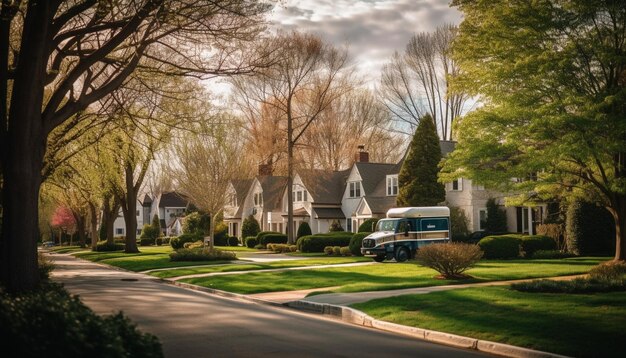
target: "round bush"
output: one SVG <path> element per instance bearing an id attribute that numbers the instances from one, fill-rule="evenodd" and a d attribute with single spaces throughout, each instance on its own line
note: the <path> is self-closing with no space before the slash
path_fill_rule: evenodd
<path id="1" fill-rule="evenodd" d="M 159 239 L 158 237 L 155 241 L 155 243 L 157 246 L 161 246 L 163 243 L 163 239 L 159 237 Z"/>
<path id="2" fill-rule="evenodd" d="M 484 253 L 484 257 L 488 259 L 510 259 L 519 257 L 520 251 L 520 239 L 517 237 L 505 235 L 499 236 L 488 236 L 482 239 L 477 243 Z"/>
<path id="3" fill-rule="evenodd" d="M 349 247 L 342 247 L 341 246 L 340 251 L 341 256 L 352 256 L 351 252 Z"/>
<path id="4" fill-rule="evenodd" d="M 552 238 L 547 236 L 539 235 L 535 235 L 531 236 L 523 236 L 521 239 L 521 250 L 524 254 L 525 257 L 529 258 L 533 256 L 536 251 L 541 250 L 554 250 L 557 248 L 556 241 Z"/>
<path id="5" fill-rule="evenodd" d="M 238 246 L 239 244 L 239 239 L 236 237 L 229 237 L 228 240 L 228 246 Z"/>
<path id="6" fill-rule="evenodd" d="M 288 239 L 287 235 L 283 234 L 281 234 L 270 233 L 263 235 L 259 240 L 259 244 L 266 246 L 266 245 L 271 243 L 282 244 L 286 244 Z"/>
<path id="7" fill-rule="evenodd" d="M 328 255 L 333 255 L 334 251 L 332 246 L 326 246 L 325 248 L 324 246 L 323 252 Z"/>
<path id="8" fill-rule="evenodd" d="M 433 244 L 425 246 L 417 250 L 416 257 L 417 261 L 422 265 L 433 269 L 440 273 L 445 278 L 464 278 L 463 272 L 472 266 L 480 260 L 483 255 L 479 245 L 455 242 L 449 243 Z"/>
<path id="9" fill-rule="evenodd" d="M 245 246 L 249 248 L 254 248 L 258 243 L 257 238 L 252 236 L 244 238 L 244 242 Z"/>
<path id="10" fill-rule="evenodd" d="M 358 232 L 353 235 L 349 243 L 349 249 L 352 255 L 358 256 L 362 256 L 360 249 L 361 249 L 363 240 L 366 237 L 371 233 L 368 232 Z"/>
<path id="11" fill-rule="evenodd" d="M 366 220 L 359 226 L 358 231 L 359 233 L 364 232 L 371 232 L 375 231 L 375 228 L 377 223 L 379 219 L 373 218 L 371 218 Z"/>
<path id="12" fill-rule="evenodd" d="M 352 233 L 340 232 L 341 233 L 325 234 L 320 234 L 305 236 L 299 239 L 296 244 L 300 252 L 307 253 L 319 253 L 323 252 L 325 246 L 348 246 L 353 235 Z"/>
<path id="13" fill-rule="evenodd" d="M 193 242 L 202 240 L 202 236 L 201 236 L 197 234 L 183 234 L 179 236 L 170 240 L 170 246 L 175 250 L 183 248 L 184 244 L 188 242 Z"/>
<path id="14" fill-rule="evenodd" d="M 258 235 L 260 231 L 260 227 L 259 223 L 253 215 L 249 215 L 246 219 L 244 219 L 242 226 L 242 236 L 245 237 L 254 236 Z"/>

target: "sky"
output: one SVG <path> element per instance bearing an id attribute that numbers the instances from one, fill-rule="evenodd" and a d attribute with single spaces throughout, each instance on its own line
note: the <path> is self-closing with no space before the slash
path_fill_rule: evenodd
<path id="1" fill-rule="evenodd" d="M 433 31 L 437 26 L 447 23 L 460 24 L 462 14 L 449 6 L 449 0 L 288 0 L 284 0 L 275 8 L 270 16 L 276 27 L 285 30 L 296 30 L 315 33 L 327 41 L 339 47 L 347 45 L 352 60 L 358 72 L 363 75 L 370 87 L 379 80 L 381 69 L 395 51 L 403 51 L 413 33 Z"/>

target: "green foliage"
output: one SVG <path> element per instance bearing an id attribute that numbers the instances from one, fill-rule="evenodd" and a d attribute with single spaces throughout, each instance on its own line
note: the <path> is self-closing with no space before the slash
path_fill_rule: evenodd
<path id="1" fill-rule="evenodd" d="M 334 219 L 329 228 L 329 232 L 343 232 L 344 230 L 339 221 Z"/>
<path id="2" fill-rule="evenodd" d="M 269 244 L 286 244 L 288 239 L 286 234 L 266 233 L 268 234 L 263 235 L 259 240 L 259 244 L 266 246 Z"/>
<path id="3" fill-rule="evenodd" d="M 246 237 L 244 240 L 244 242 L 245 246 L 249 248 L 254 248 L 257 244 L 258 246 L 258 241 L 256 237 Z"/>
<path id="4" fill-rule="evenodd" d="M 96 245 L 95 251 L 99 252 L 103 252 L 116 251 L 124 250 L 125 246 L 123 243 L 120 243 L 108 244 L 107 241 L 99 241 Z"/>
<path id="5" fill-rule="evenodd" d="M 153 218 L 152 219 L 151 226 L 154 228 L 158 229 L 159 233 L 161 233 L 161 227 L 159 218 L 157 214 L 154 214 Z"/>
<path id="6" fill-rule="evenodd" d="M 183 234 L 179 236 L 174 238 L 170 238 L 170 246 L 175 250 L 177 250 L 183 248 L 185 243 L 189 242 L 193 242 L 202 240 L 203 238 L 202 236 L 195 234 Z"/>
<path id="7" fill-rule="evenodd" d="M 277 253 L 287 253 L 294 252 L 296 251 L 296 247 L 295 245 L 281 244 L 268 244 L 267 247 L 268 250 L 273 251 Z"/>
<path id="8" fill-rule="evenodd" d="M 518 235 L 502 235 L 498 236 L 488 236 L 482 239 L 478 242 L 478 246 L 483 250 L 485 259 L 510 259 L 519 257 L 520 253 L 520 239 Z"/>
<path id="9" fill-rule="evenodd" d="M 467 278 L 463 274 L 466 270 L 475 265 L 482 257 L 483 253 L 478 245 L 455 242 L 450 243 L 434 244 L 425 246 L 417 250 L 416 257 L 417 261 L 422 265 L 433 269 L 440 273 L 443 278 L 450 279 Z"/>
<path id="10" fill-rule="evenodd" d="M 224 251 L 214 248 L 211 250 L 207 247 L 196 247 L 192 248 L 185 248 L 179 249 L 169 255 L 171 261 L 209 261 L 232 260 L 236 260 L 236 253 L 229 251 Z"/>
<path id="11" fill-rule="evenodd" d="M 155 240 L 155 245 L 157 246 L 161 246 L 163 243 L 163 238 L 160 238 L 160 237 Z"/>
<path id="12" fill-rule="evenodd" d="M 359 232 L 354 234 L 350 240 L 349 245 L 348 245 L 351 253 L 355 256 L 362 256 L 360 249 L 361 249 L 363 240 L 366 237 L 371 233 L 367 232 Z"/>
<path id="13" fill-rule="evenodd" d="M 371 218 L 366 220 L 358 227 L 358 232 L 367 232 L 369 233 L 374 232 L 379 219 L 373 218 Z"/>
<path id="14" fill-rule="evenodd" d="M 157 239 L 151 238 L 141 238 L 140 241 L 140 246 L 150 246 L 155 244 L 156 240 Z"/>
<path id="15" fill-rule="evenodd" d="M 60 284 L 45 283 L 39 290 L 15 296 L 0 292 L 0 345 L 5 353 L 18 357 L 73 357 L 77 356 L 94 357 L 163 357 L 161 346 L 157 338 L 153 335 L 141 333 L 132 322 L 121 313 L 109 316 L 97 315 L 81 302 L 78 297 L 69 295 Z"/>
<path id="16" fill-rule="evenodd" d="M 153 226 L 152 225 L 144 224 L 140 237 L 140 239 L 150 239 L 154 240 L 160 236 L 161 234 L 160 229 Z"/>
<path id="17" fill-rule="evenodd" d="M 487 212 L 487 216 L 485 226 L 485 230 L 490 233 L 499 234 L 505 233 L 508 231 L 507 226 L 507 221 L 506 212 L 502 209 L 499 206 L 494 198 L 489 198 L 486 204 Z"/>
<path id="18" fill-rule="evenodd" d="M 38 268 L 41 280 L 44 281 L 49 279 L 49 275 L 52 270 L 54 269 L 54 265 L 51 260 L 46 257 L 42 252 L 38 252 Z"/>
<path id="19" fill-rule="evenodd" d="M 229 246 L 228 239 L 229 239 L 227 235 L 223 235 L 219 236 L 216 236 L 212 239 L 214 240 L 213 242 L 215 246 Z"/>
<path id="20" fill-rule="evenodd" d="M 566 223 L 567 250 L 577 255 L 604 254 L 609 254 L 614 252 L 615 232 L 615 223 L 613 218 L 609 212 L 604 208 L 584 201 L 576 200 L 568 207 Z"/>
<path id="21" fill-rule="evenodd" d="M 259 232 L 256 237 L 258 243 L 261 243 L 262 238 L 266 235 L 271 234 L 281 234 L 280 232 L 272 231 L 261 231 L 263 232 Z"/>
<path id="22" fill-rule="evenodd" d="M 305 253 L 311 253 L 315 252 L 319 253 L 323 252 L 324 248 L 327 246 L 348 246 L 353 235 L 352 233 L 341 232 L 336 234 L 328 235 L 319 234 L 301 237 L 296 244 L 299 251 Z"/>
<path id="23" fill-rule="evenodd" d="M 450 207 L 450 220 L 451 240 L 457 242 L 463 242 L 468 240 L 470 235 L 469 224 L 469 219 L 466 214 L 464 210 L 458 207 Z"/>
<path id="24" fill-rule="evenodd" d="M 103 223 L 102 223 L 99 228 L 98 234 L 100 242 L 101 241 L 103 241 L 107 239 L 106 229 L 106 225 Z"/>
<path id="25" fill-rule="evenodd" d="M 620 261 L 609 261 L 600 264 L 590 270 L 589 275 L 590 278 L 602 281 L 623 280 L 626 273 L 626 262 Z"/>
<path id="26" fill-rule="evenodd" d="M 437 205 L 445 200 L 445 188 L 443 184 L 438 182 L 439 163 L 442 157 L 437 133 L 434 121 L 431 116 L 428 114 L 421 118 L 420 122 L 413 136 L 408 152 L 398 176 L 398 180 L 399 192 L 396 200 L 398 206 L 432 206 Z"/>
<path id="27" fill-rule="evenodd" d="M 559 250 L 537 250 L 532 254 L 531 258 L 534 259 L 561 259 L 571 257 L 573 257 L 573 254 L 569 253 Z"/>
<path id="28" fill-rule="evenodd" d="M 259 223 L 253 215 L 249 215 L 243 222 L 242 227 L 242 237 L 257 236 L 261 230 Z"/>
<path id="29" fill-rule="evenodd" d="M 523 255 L 528 258 L 533 257 L 534 253 L 539 250 L 556 250 L 557 248 L 556 241 L 552 238 L 547 236 L 539 235 L 534 235 L 532 236 L 525 236 L 521 237 L 520 245 Z"/>
<path id="30" fill-rule="evenodd" d="M 239 239 L 236 237 L 233 236 L 228 238 L 228 246 L 238 246 L 239 244 Z"/>
<path id="31" fill-rule="evenodd" d="M 208 214 L 199 212 L 193 212 L 185 216 L 182 229 L 184 234 L 195 234 L 200 235 L 204 237 L 209 235 L 210 225 L 210 217 Z"/>
<path id="32" fill-rule="evenodd" d="M 512 284 L 511 288 L 515 290 L 523 292 L 544 293 L 586 294 L 603 292 L 626 291 L 626 280 L 603 281 L 589 278 L 576 278 L 569 281 L 565 280 L 561 281 L 542 279 L 544 280 L 535 280 L 528 282 L 523 282 Z"/>
<path id="33" fill-rule="evenodd" d="M 299 238 L 304 236 L 311 235 L 312 233 L 310 226 L 306 221 L 302 221 L 299 226 L 297 232 L 296 238 L 299 239 Z"/>

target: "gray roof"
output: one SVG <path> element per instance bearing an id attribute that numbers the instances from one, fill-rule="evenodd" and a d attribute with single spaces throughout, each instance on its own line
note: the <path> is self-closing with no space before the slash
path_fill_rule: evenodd
<path id="1" fill-rule="evenodd" d="M 318 219 L 345 219 L 345 216 L 341 208 L 312 208 L 315 213 Z"/>
<path id="2" fill-rule="evenodd" d="M 152 203 L 152 200 L 148 194 L 145 194 L 143 199 L 142 204 L 143 206 L 147 206 Z"/>
<path id="3" fill-rule="evenodd" d="M 386 214 L 388 210 L 396 205 L 396 196 L 385 196 L 383 197 L 364 197 L 363 199 L 368 205 L 373 214 Z"/>
<path id="4" fill-rule="evenodd" d="M 287 183 L 287 177 L 279 176 L 261 176 L 257 178 L 259 181 L 263 190 L 263 204 L 267 211 L 271 211 L 276 209 L 280 209 L 280 205 L 282 200 L 283 192 Z"/>
<path id="5" fill-rule="evenodd" d="M 365 196 L 375 195 L 375 190 L 381 181 L 384 182 L 387 175 L 396 174 L 398 173 L 397 164 L 369 163 L 357 162 L 355 164 L 361 176 Z"/>
<path id="6" fill-rule="evenodd" d="M 234 217 L 235 218 L 242 218 L 243 206 L 244 201 L 246 196 L 252 185 L 253 179 L 244 179 L 240 180 L 232 180 L 231 183 L 235 190 L 237 198 L 238 209 Z"/>
<path id="7" fill-rule="evenodd" d="M 159 207 L 162 208 L 166 207 L 185 208 L 188 206 L 189 201 L 184 197 L 180 194 L 175 192 L 168 192 L 162 194 L 159 203 Z"/>
<path id="8" fill-rule="evenodd" d="M 350 170 L 336 171 L 314 170 L 298 170 L 299 175 L 315 203 L 334 204 L 341 204 L 347 178 L 349 174 Z"/>

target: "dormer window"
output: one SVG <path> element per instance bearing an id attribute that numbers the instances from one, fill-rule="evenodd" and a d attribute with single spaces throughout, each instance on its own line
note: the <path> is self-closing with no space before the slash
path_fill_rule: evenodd
<path id="1" fill-rule="evenodd" d="M 257 206 L 262 206 L 263 204 L 263 198 L 262 193 L 255 193 L 254 196 L 254 205 Z"/>
<path id="2" fill-rule="evenodd" d="M 302 189 L 303 190 L 297 190 L 292 192 L 293 196 L 292 197 L 294 202 L 307 202 L 308 200 L 308 193 L 306 190 Z"/>
<path id="3" fill-rule="evenodd" d="M 452 191 L 462 191 L 463 189 L 463 183 L 462 178 L 458 178 L 460 179 L 455 179 L 452 183 Z"/>
<path id="4" fill-rule="evenodd" d="M 235 207 L 237 206 L 237 196 L 235 194 L 231 194 L 228 201 L 229 205 Z"/>
<path id="5" fill-rule="evenodd" d="M 387 191 L 386 189 L 387 196 L 396 196 L 398 193 L 398 175 L 387 175 L 386 180 L 387 186 L 386 184 Z"/>
<path id="6" fill-rule="evenodd" d="M 359 182 L 349 182 L 349 196 L 350 198 L 354 198 L 361 197 L 361 183 Z"/>

